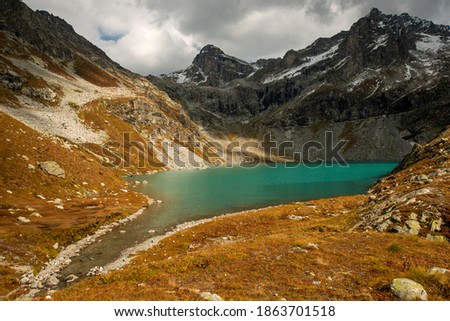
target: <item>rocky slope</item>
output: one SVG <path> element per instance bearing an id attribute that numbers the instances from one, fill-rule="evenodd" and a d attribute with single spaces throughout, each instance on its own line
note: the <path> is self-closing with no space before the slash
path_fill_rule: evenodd
<path id="1" fill-rule="evenodd" d="M 205 167 L 207 163 L 222 160 L 203 148 L 208 140 L 179 104 L 144 78 L 124 69 L 107 57 L 105 53 L 79 35 L 62 19 L 43 11 L 33 11 L 19 0 L 7 0 L 0 3 L 0 245 L 0 298 L 20 285 L 17 275 L 39 269 L 63 247 L 87 235 L 104 223 L 124 217 L 147 205 L 147 199 L 140 194 L 132 192 L 121 176 L 132 174 L 179 168 L 194 168 L 187 158 L 197 160 L 195 167 Z"/>
<path id="2" fill-rule="evenodd" d="M 446 129 L 442 133 L 425 145 L 416 145 L 411 153 L 407 155 L 391 175 L 381 180 L 369 190 L 369 203 L 360 210 L 363 219 L 362 227 L 384 232 L 419 235 L 431 240 L 450 240 L 450 129 Z"/>
<path id="3" fill-rule="evenodd" d="M 190 142 L 195 138 L 201 146 L 207 140 L 199 134 L 197 125 L 193 123 L 181 107 L 145 79 L 124 69 L 107 57 L 105 53 L 75 32 L 72 27 L 63 20 L 43 11 L 33 11 L 20 1 L 10 0 L 1 2 L 0 35 L 2 42 L 0 57 L 1 110 L 39 131 L 63 137 L 77 144 L 81 144 L 102 159 L 107 155 L 120 154 L 120 162 L 125 163 L 123 151 L 109 150 L 107 143 L 115 142 L 124 145 L 122 134 L 126 131 L 140 144 L 139 149 L 145 151 L 147 140 L 151 143 L 156 155 L 155 162 L 147 162 L 142 166 L 137 166 L 137 160 L 131 160 L 131 164 L 126 164 L 132 172 L 141 172 L 161 168 L 173 168 L 181 165 L 173 163 L 173 155 L 162 165 L 162 156 L 165 152 L 162 144 L 164 140 L 178 142 L 185 147 L 185 154 L 196 153 L 202 160 L 201 149 L 196 150 Z"/>
<path id="4" fill-rule="evenodd" d="M 170 75 L 159 78 L 149 77 L 153 82 L 169 93 L 172 98 L 182 103 L 194 120 L 200 123 L 213 135 L 220 137 L 223 132 L 259 140 L 269 131 L 278 142 L 293 141 L 296 147 L 291 152 L 300 151 L 304 143 L 310 140 L 316 140 L 323 143 L 325 131 L 333 131 L 335 139 L 343 139 L 349 141 L 342 152 L 347 160 L 375 160 L 400 159 L 411 150 L 413 143 L 425 143 L 450 122 L 450 64 L 449 26 L 440 25 L 404 14 L 398 15 L 387 15 L 374 8 L 367 16 L 360 19 L 348 30 L 329 38 L 320 38 L 303 50 L 289 50 L 283 58 L 260 60 L 251 65 L 255 71 L 244 78 L 234 79 L 217 72 L 220 68 L 219 57 L 224 54 L 217 48 L 213 53 L 201 51 L 195 60 L 208 54 L 208 61 L 216 62 L 216 66 L 205 69 L 199 64 L 195 67 L 207 77 L 219 78 L 220 82 L 202 82 L 188 76 L 187 71 L 178 72 L 177 75 L 186 74 L 185 78 L 175 78 L 180 84 L 169 81 Z M 216 60 L 211 59 L 211 54 L 216 54 Z"/>

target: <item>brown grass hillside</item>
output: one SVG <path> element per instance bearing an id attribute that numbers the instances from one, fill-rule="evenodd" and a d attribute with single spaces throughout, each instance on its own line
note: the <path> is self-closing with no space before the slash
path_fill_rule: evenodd
<path id="1" fill-rule="evenodd" d="M 367 232 L 347 232 L 359 219 L 356 212 L 357 207 L 367 200 L 365 196 L 354 196 L 285 205 L 218 219 L 178 233 L 164 240 L 154 248 L 140 254 L 132 263 L 121 270 L 85 280 L 69 288 L 52 294 L 53 299 L 60 300 L 200 300 L 199 293 L 205 291 L 216 293 L 226 300 L 393 300 L 389 285 L 393 278 L 408 277 L 421 282 L 427 290 L 431 300 L 449 300 L 450 296 L 448 278 L 428 274 L 427 270 L 435 266 L 448 267 L 450 245 L 412 236 Z"/>
<path id="2" fill-rule="evenodd" d="M 0 262 L 0 297 L 18 287 L 18 278 L 23 272 L 23 267 L 37 271 L 41 268 L 43 263 L 58 253 L 52 246 L 56 242 L 63 246 L 71 243 L 87 235 L 101 224 L 112 219 L 123 217 L 134 212 L 148 202 L 142 195 L 130 191 L 125 193 L 126 184 L 114 170 L 103 167 L 98 160 L 78 146 L 57 138 L 51 138 L 35 131 L 0 111 L 0 252 L 7 264 Z M 55 161 L 65 170 L 66 178 L 51 176 L 40 169 L 37 163 L 49 160 Z M 29 219 L 30 223 L 23 223 L 18 220 L 19 216 Z M 32 216 L 36 212 L 43 217 Z M 23 266 L 16 271 L 16 266 Z M 57 208 L 60 204 L 64 208 Z"/>

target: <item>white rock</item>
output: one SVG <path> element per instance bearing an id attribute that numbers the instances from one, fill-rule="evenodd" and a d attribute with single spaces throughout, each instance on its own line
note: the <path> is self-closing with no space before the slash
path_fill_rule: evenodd
<path id="1" fill-rule="evenodd" d="M 27 223 L 31 222 L 30 220 L 24 217 L 20 216 L 16 219 L 23 223 Z"/>
<path id="2" fill-rule="evenodd" d="M 42 218 L 42 215 L 37 212 L 32 212 L 34 213 L 30 214 L 30 217 Z"/>
<path id="3" fill-rule="evenodd" d="M 14 193 L 10 190 L 6 190 L 6 193 L 11 194 L 12 194 Z"/>
<path id="4" fill-rule="evenodd" d="M 156 232 L 156 231 L 152 229 L 153 230 L 149 230 L 148 233 L 151 234 L 155 234 Z"/>
<path id="5" fill-rule="evenodd" d="M 315 243 L 308 243 L 304 246 L 310 248 L 319 249 L 319 245 Z"/>
<path id="6" fill-rule="evenodd" d="M 56 205 L 55 207 L 59 209 L 64 209 L 64 206 L 62 205 Z"/>
<path id="7" fill-rule="evenodd" d="M 436 267 L 434 267 L 429 270 L 430 275 L 431 274 L 450 274 L 450 270 L 448 269 Z"/>
<path id="8" fill-rule="evenodd" d="M 27 165 L 29 170 L 35 170 L 36 168 L 33 164 L 29 164 Z"/>
<path id="9" fill-rule="evenodd" d="M 59 244 L 57 241 L 55 244 L 54 243 L 52 247 L 56 250 L 59 248 Z"/>
<path id="10" fill-rule="evenodd" d="M 47 198 L 43 196 L 44 195 L 39 194 L 37 195 L 36 196 L 36 197 L 41 199 L 44 200 Z"/>

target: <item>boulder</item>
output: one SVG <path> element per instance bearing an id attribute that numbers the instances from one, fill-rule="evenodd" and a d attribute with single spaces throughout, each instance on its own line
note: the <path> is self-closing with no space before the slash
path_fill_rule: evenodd
<path id="1" fill-rule="evenodd" d="M 59 164 L 54 161 L 46 161 L 38 163 L 39 167 L 45 172 L 50 175 L 56 176 L 57 177 L 64 178 L 66 177 L 65 172 L 60 166 Z"/>
<path id="2" fill-rule="evenodd" d="M 421 284 L 409 279 L 405 278 L 398 278 L 393 280 L 392 284 L 390 286 L 391 291 L 402 301 L 413 301 L 417 300 L 426 301 L 427 299 L 427 293 Z"/>
<path id="3" fill-rule="evenodd" d="M 20 216 L 16 218 L 18 219 L 16 220 L 18 220 L 23 223 L 27 223 L 31 222 L 30 220 L 24 217 Z"/>

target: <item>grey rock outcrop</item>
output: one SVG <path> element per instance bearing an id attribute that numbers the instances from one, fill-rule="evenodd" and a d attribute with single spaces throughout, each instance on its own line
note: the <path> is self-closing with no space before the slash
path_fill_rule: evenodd
<path id="1" fill-rule="evenodd" d="M 383 232 L 409 234 L 422 236 L 432 241 L 441 241 L 446 242 L 450 234 L 448 213 L 450 209 L 447 193 L 447 187 L 450 183 L 450 158 L 443 161 L 438 161 L 450 153 L 450 126 L 428 143 L 415 147 L 393 171 L 390 175 L 378 181 L 369 191 L 369 201 L 359 208 L 361 219 L 361 226 L 365 229 L 373 229 Z"/>
<path id="2" fill-rule="evenodd" d="M 21 92 L 26 95 L 35 98 L 37 98 L 50 101 L 54 99 L 56 97 L 56 93 L 52 90 L 48 88 L 44 88 L 26 87 L 22 87 Z"/>
<path id="3" fill-rule="evenodd" d="M 66 176 L 65 171 L 61 168 L 59 164 L 54 161 L 44 161 L 46 162 L 41 162 L 38 164 L 41 169 L 48 174 L 51 175 L 61 178 L 65 178 Z"/>

